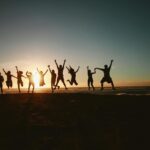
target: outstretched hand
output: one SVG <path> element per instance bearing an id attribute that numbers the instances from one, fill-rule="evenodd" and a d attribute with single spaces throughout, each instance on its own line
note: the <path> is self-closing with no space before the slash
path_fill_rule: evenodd
<path id="1" fill-rule="evenodd" d="M 112 58 L 111 62 L 115 61 L 113 60 Z"/>
<path id="2" fill-rule="evenodd" d="M 48 65 L 48 68 L 50 68 L 50 65 Z"/>

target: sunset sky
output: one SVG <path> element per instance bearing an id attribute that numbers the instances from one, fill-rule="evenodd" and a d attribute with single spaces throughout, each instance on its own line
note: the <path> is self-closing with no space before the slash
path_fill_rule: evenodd
<path id="1" fill-rule="evenodd" d="M 115 85 L 150 85 L 150 0 L 70 0 L 1 0 L 0 3 L 0 71 L 4 77 L 4 74 L 1 69 L 11 70 L 14 75 L 16 75 L 15 66 L 17 65 L 22 71 L 34 71 L 38 67 L 45 72 L 49 63 L 57 72 L 54 62 L 56 58 L 59 64 L 63 63 L 64 58 L 67 60 L 66 65 L 72 65 L 76 70 L 79 65 L 81 67 L 77 75 L 77 79 L 79 83 L 79 86 L 86 86 L 87 82 L 87 77 L 86 66 L 89 65 L 92 70 L 96 67 L 102 67 L 106 64 L 109 64 L 111 59 L 114 59 L 111 75 L 114 81 Z M 97 87 L 103 75 L 101 71 L 97 71 L 96 75 L 94 75 L 94 83 Z M 50 74 L 48 73 L 45 78 L 48 87 L 50 83 Z M 66 81 L 69 77 L 67 70 L 65 70 L 65 79 Z M 16 84 L 16 80 L 14 79 L 14 84 Z"/>

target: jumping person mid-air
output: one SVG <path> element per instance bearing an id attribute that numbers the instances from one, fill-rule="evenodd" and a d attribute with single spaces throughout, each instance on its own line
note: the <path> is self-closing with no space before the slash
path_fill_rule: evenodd
<path id="1" fill-rule="evenodd" d="M 60 80 L 61 80 L 65 88 L 66 90 L 67 88 L 64 80 L 64 76 L 63 73 L 66 61 L 65 59 L 63 65 L 59 65 L 59 67 L 56 60 L 55 59 L 55 63 L 57 67 L 58 71 L 57 81 L 55 87 L 56 90 L 56 86 L 57 87 Z"/>
<path id="2" fill-rule="evenodd" d="M 97 73 L 95 72 L 97 71 L 91 72 L 91 69 L 90 71 L 89 66 L 87 66 L 87 70 L 88 78 L 88 89 L 90 90 L 91 86 L 92 87 L 94 92 L 95 89 L 93 83 L 93 74 Z"/>
<path id="3" fill-rule="evenodd" d="M 70 65 L 68 69 L 68 67 L 66 67 L 68 71 L 68 72 L 71 76 L 71 80 L 66 80 L 71 84 L 69 85 L 73 85 L 73 82 L 75 85 L 79 85 L 78 84 L 76 80 L 76 74 L 79 70 L 80 67 L 78 65 L 78 69 L 75 71 Z"/>
<path id="4" fill-rule="evenodd" d="M 32 94 L 34 92 L 35 84 L 34 83 L 33 74 L 32 73 L 27 71 L 26 74 L 27 77 L 29 81 L 28 92 L 29 94 L 30 90 L 31 84 L 33 88 L 32 90 Z"/>
<path id="5" fill-rule="evenodd" d="M 3 87 L 4 77 L 1 75 L 1 71 L 0 73 L 0 84 L 1 94 L 3 94 Z"/>
<path id="6" fill-rule="evenodd" d="M 13 84 L 12 81 L 12 77 L 16 78 L 16 79 L 18 78 L 11 74 L 11 71 L 6 72 L 4 69 L 3 69 L 4 72 L 7 77 L 6 84 L 9 90 L 10 86 L 12 89 Z"/>
<path id="7" fill-rule="evenodd" d="M 23 86 L 23 84 L 22 77 L 26 78 L 23 74 L 23 72 L 17 69 L 19 68 L 16 66 L 17 74 L 17 82 L 19 93 L 22 92 L 20 90 L 20 86 L 24 87 Z"/>
<path id="8" fill-rule="evenodd" d="M 113 61 L 112 59 L 108 68 L 108 65 L 104 65 L 104 68 L 95 68 L 95 71 L 97 69 L 103 71 L 104 75 L 104 76 L 101 81 L 101 89 L 102 91 L 104 87 L 103 86 L 104 82 L 111 83 L 113 91 L 114 89 L 115 91 L 115 89 L 112 78 L 110 76 L 110 71 Z"/>
<path id="9" fill-rule="evenodd" d="M 40 77 L 39 86 L 44 86 L 45 84 L 44 77 L 48 71 L 47 69 L 45 73 L 42 72 L 44 71 L 39 71 L 38 67 L 37 70 L 39 74 Z"/>
<path id="10" fill-rule="evenodd" d="M 50 65 L 48 65 L 49 70 L 51 74 L 51 87 L 52 93 L 53 93 L 56 86 L 55 87 L 56 79 L 56 75 L 55 70 L 51 70 Z M 59 88 L 61 87 L 57 86 L 59 90 Z"/>

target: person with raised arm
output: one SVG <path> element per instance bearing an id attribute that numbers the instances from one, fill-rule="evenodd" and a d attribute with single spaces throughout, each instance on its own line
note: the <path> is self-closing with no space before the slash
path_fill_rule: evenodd
<path id="1" fill-rule="evenodd" d="M 88 88 L 90 91 L 91 86 L 94 92 L 95 88 L 93 84 L 93 75 L 94 73 L 95 75 L 96 71 L 92 72 L 89 68 L 89 66 L 87 66 L 87 70 L 88 80 Z"/>
<path id="2" fill-rule="evenodd" d="M 40 79 L 39 84 L 39 86 L 44 86 L 45 84 L 44 77 L 48 71 L 47 69 L 44 74 L 43 71 L 39 71 L 38 67 L 37 70 L 39 74 Z"/>
<path id="3" fill-rule="evenodd" d="M 32 84 L 33 90 L 32 88 L 32 93 L 34 93 L 35 84 L 34 83 L 33 74 L 32 73 L 27 71 L 26 74 L 27 77 L 29 81 L 28 89 L 28 93 L 30 92 L 30 88 Z"/>
<path id="4" fill-rule="evenodd" d="M 53 93 L 56 86 L 55 87 L 56 79 L 56 75 L 55 70 L 52 69 L 52 71 L 49 64 L 48 66 L 49 70 L 51 74 L 51 87 L 52 93 Z M 59 90 L 59 88 L 61 87 L 57 86 Z"/>
<path id="5" fill-rule="evenodd" d="M 66 90 L 67 88 L 64 80 L 64 76 L 63 73 L 66 61 L 65 59 L 63 65 L 59 65 L 59 67 L 57 62 L 55 59 L 55 63 L 57 67 L 58 71 L 57 81 L 55 86 L 55 90 L 58 85 L 59 81 L 63 81 L 62 82 L 64 86 Z"/>
<path id="6" fill-rule="evenodd" d="M 1 75 L 1 71 L 0 73 L 0 84 L 1 94 L 3 94 L 3 87 L 4 77 Z"/>
<path id="7" fill-rule="evenodd" d="M 18 89 L 19 93 L 21 93 L 20 86 L 24 87 L 23 86 L 23 84 L 22 77 L 27 78 L 23 75 L 23 71 L 18 70 L 18 67 L 16 65 L 17 77 L 17 81 Z"/>
<path id="8" fill-rule="evenodd" d="M 11 71 L 6 72 L 4 68 L 3 70 L 4 72 L 7 77 L 6 84 L 6 85 L 9 90 L 10 86 L 12 88 L 13 85 L 12 78 L 13 77 L 17 79 L 18 78 L 11 74 Z"/>
<path id="9" fill-rule="evenodd" d="M 73 82 L 75 85 L 79 85 L 78 84 L 76 80 L 76 73 L 79 71 L 80 67 L 78 65 L 78 69 L 75 71 L 70 65 L 68 69 L 68 67 L 66 67 L 68 71 L 68 72 L 71 76 L 71 80 L 66 80 L 71 84 L 69 85 L 73 85 Z"/>
<path id="10" fill-rule="evenodd" d="M 108 65 L 104 65 L 104 68 L 95 68 L 96 71 L 96 69 L 99 70 L 103 71 L 104 75 L 101 81 L 101 90 L 103 90 L 104 89 L 103 84 L 104 86 L 104 82 L 111 83 L 113 91 L 114 90 L 115 90 L 114 84 L 112 78 L 110 76 L 110 70 L 112 66 L 113 61 L 112 59 L 108 68 Z"/>

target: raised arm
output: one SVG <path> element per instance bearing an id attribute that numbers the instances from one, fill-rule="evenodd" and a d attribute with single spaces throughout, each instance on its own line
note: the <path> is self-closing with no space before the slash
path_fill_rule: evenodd
<path id="1" fill-rule="evenodd" d="M 37 72 L 40 73 L 39 69 L 37 67 Z"/>
<path id="2" fill-rule="evenodd" d="M 19 71 L 18 70 L 18 68 L 19 67 L 15 66 L 18 74 Z"/>
<path id="3" fill-rule="evenodd" d="M 76 71 L 76 73 L 79 71 L 80 67 L 79 65 L 78 68 Z"/>
<path id="4" fill-rule="evenodd" d="M 48 71 L 48 69 L 47 69 L 44 74 L 44 77 Z"/>
<path id="5" fill-rule="evenodd" d="M 28 78 L 28 72 L 27 70 L 26 75 Z"/>
<path id="6" fill-rule="evenodd" d="M 66 59 L 65 58 L 63 65 L 63 70 L 66 62 Z"/>
<path id="7" fill-rule="evenodd" d="M 69 73 L 70 69 L 67 67 L 66 67 Z"/>
<path id="8" fill-rule="evenodd" d="M 6 75 L 8 74 L 6 72 L 4 68 L 3 70 Z"/>
<path id="9" fill-rule="evenodd" d="M 111 68 L 113 61 L 112 59 L 110 63 L 109 69 L 111 69 Z"/>
<path id="10" fill-rule="evenodd" d="M 50 65 L 48 65 L 48 67 L 51 74 L 52 72 L 50 68 Z"/>
<path id="11" fill-rule="evenodd" d="M 56 60 L 55 59 L 55 63 L 57 67 L 57 70 L 59 68 Z"/>

